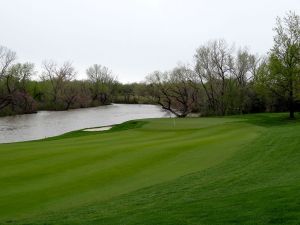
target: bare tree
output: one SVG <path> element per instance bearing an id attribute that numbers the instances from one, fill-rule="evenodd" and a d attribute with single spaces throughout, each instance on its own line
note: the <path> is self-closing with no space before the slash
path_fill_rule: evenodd
<path id="1" fill-rule="evenodd" d="M 256 74 L 259 60 L 257 57 L 249 53 L 248 49 L 239 49 L 236 53 L 233 47 L 231 47 L 223 40 L 218 40 L 216 41 L 211 41 L 197 49 L 195 56 L 195 77 L 194 79 L 195 83 L 200 83 L 205 93 L 207 98 L 209 111 L 215 114 L 225 115 L 227 113 L 234 113 L 238 112 L 242 113 L 245 107 L 247 91 L 249 83 Z"/>
<path id="2" fill-rule="evenodd" d="M 13 64 L 16 58 L 16 53 L 13 51 L 3 46 L 0 46 L 0 79 L 4 84 L 0 91 L 0 110 L 6 108 L 7 106 L 11 106 L 11 110 L 14 111 L 15 107 L 20 108 L 24 112 L 31 112 L 33 109 L 33 100 L 30 96 L 26 91 L 26 83 L 30 78 L 33 73 L 33 68 L 34 68 L 33 64 L 27 63 L 23 64 L 17 63 L 19 64 Z"/>
<path id="3" fill-rule="evenodd" d="M 10 65 L 15 61 L 16 57 L 16 53 L 7 48 L 3 46 L 0 46 L 0 79 L 5 75 Z"/>
<path id="4" fill-rule="evenodd" d="M 21 111 L 26 113 L 34 111 L 33 107 L 34 101 L 32 97 L 28 93 L 26 84 L 34 73 L 34 65 L 30 63 L 26 63 L 22 64 L 18 63 L 12 65 L 7 68 L 5 74 L 1 77 L 5 85 L 5 89 L 3 90 L 0 98 L 2 103 L 0 108 L 4 108 L 10 105 L 12 112 L 17 111 Z"/>
<path id="5" fill-rule="evenodd" d="M 210 108 L 215 112 L 220 111 L 221 115 L 225 115 L 226 111 L 225 97 L 227 84 L 226 80 L 231 78 L 233 63 L 232 50 L 224 40 L 217 40 L 215 41 L 209 42 L 197 49 L 195 56 L 196 63 L 195 67 L 195 71 L 199 80 L 203 87 L 207 96 Z"/>
<path id="6" fill-rule="evenodd" d="M 60 96 L 61 95 L 63 94 L 63 90 L 67 82 L 72 80 L 76 77 L 76 73 L 74 68 L 70 62 L 66 62 L 59 66 L 58 64 L 52 61 L 45 61 L 44 60 L 43 65 L 44 70 L 41 78 L 44 80 L 49 80 L 51 84 L 52 92 L 52 97 L 53 95 L 52 101 L 55 105 L 58 101 Z"/>
<path id="7" fill-rule="evenodd" d="M 237 82 L 237 84 L 241 87 L 245 87 L 246 84 L 249 79 L 251 79 L 250 71 L 251 67 L 250 60 L 250 55 L 246 49 L 239 49 L 237 53 L 237 55 L 234 62 L 234 66 L 233 73 Z"/>
<path id="8" fill-rule="evenodd" d="M 21 91 L 26 92 L 26 82 L 28 82 L 32 77 L 35 73 L 34 68 L 34 64 L 30 63 L 26 63 L 22 64 L 23 63 L 18 63 L 16 64 L 15 64 L 10 67 L 6 77 L 7 80 L 11 80 L 13 79 L 18 82 L 17 83 L 19 87 L 18 87 Z"/>
<path id="9" fill-rule="evenodd" d="M 94 64 L 94 65 L 88 68 L 86 72 L 89 79 L 92 84 L 92 97 L 94 101 L 96 100 L 100 101 L 101 104 L 105 104 L 109 103 L 110 99 L 110 95 L 112 90 L 112 87 L 116 81 L 117 80 L 115 76 L 113 76 L 111 70 L 104 66 L 102 66 L 98 64 Z"/>
<path id="10" fill-rule="evenodd" d="M 234 59 L 234 63 L 232 71 L 235 86 L 237 95 L 234 97 L 237 109 L 241 114 L 245 108 L 247 103 L 246 99 L 249 87 L 249 83 L 256 75 L 259 62 L 259 58 L 254 55 L 250 54 L 248 50 L 246 49 L 239 49 Z"/>
<path id="11" fill-rule="evenodd" d="M 192 83 L 191 78 L 194 72 L 185 66 L 179 66 L 169 72 L 163 72 L 156 71 L 146 78 L 149 84 L 150 83 L 154 89 L 153 92 L 157 100 L 157 103 L 162 106 L 162 108 L 167 110 L 171 112 L 178 117 L 186 117 L 192 111 L 194 106 L 195 106 L 198 95 L 198 91 Z"/>
<path id="12" fill-rule="evenodd" d="M 69 110 L 74 103 L 75 103 L 78 98 L 80 93 L 79 93 L 78 89 L 73 82 L 68 82 L 65 86 L 63 90 L 62 100 L 65 102 L 65 110 Z"/>

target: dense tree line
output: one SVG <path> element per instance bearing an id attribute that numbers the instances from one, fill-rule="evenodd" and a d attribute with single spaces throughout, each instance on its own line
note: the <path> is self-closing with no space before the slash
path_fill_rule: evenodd
<path id="1" fill-rule="evenodd" d="M 157 103 L 167 110 L 171 111 L 179 117 L 186 117 L 191 111 L 199 112 L 203 115 L 222 115 L 262 112 L 269 111 L 269 112 L 290 111 L 290 118 L 294 118 L 294 112 L 299 109 L 300 85 L 300 17 L 291 11 L 282 19 L 278 17 L 275 29 L 274 45 L 267 56 L 259 57 L 251 53 L 245 48 L 241 48 L 236 50 L 224 40 L 217 40 L 211 41 L 199 47 L 196 51 L 194 58 L 195 62 L 193 66 L 180 66 L 170 71 L 164 72 L 156 71 L 149 75 L 147 79 L 152 88 L 152 92 L 156 99 Z"/>
<path id="2" fill-rule="evenodd" d="M 172 111 L 180 117 L 184 117 L 193 111 L 198 111 L 205 115 L 222 115 L 242 113 L 246 113 L 264 110 L 264 105 L 260 105 L 259 100 L 257 103 L 258 94 L 254 88 L 253 79 L 256 75 L 259 65 L 259 60 L 257 56 L 250 54 L 247 49 L 240 49 L 236 52 L 223 40 L 211 41 L 197 49 L 194 57 L 195 63 L 194 67 L 182 65 L 177 67 L 171 71 L 165 72 L 156 71 L 148 77 L 148 82 L 152 84 L 154 96 L 156 96 L 157 102 L 164 108 Z"/>
<path id="3" fill-rule="evenodd" d="M 113 102 L 124 103 L 153 103 L 146 93 L 147 85 L 141 83 L 125 84 L 121 84 L 108 68 L 97 64 L 91 66 L 86 71 L 88 79 L 84 80 L 76 80 L 76 71 L 74 67 L 70 62 L 66 62 L 60 65 L 53 61 L 43 61 L 43 69 L 39 75 L 35 70 L 33 63 L 20 63 L 16 62 L 16 53 L 5 47 L 0 46 L 0 115 L 6 115 L 32 113 L 38 110 L 66 110 L 74 108 L 83 108 L 109 104 Z M 38 75 L 39 79 L 32 79 Z"/>
<path id="4" fill-rule="evenodd" d="M 107 67 L 96 64 L 89 67 L 86 71 L 88 79 L 84 80 L 77 80 L 75 67 L 69 62 L 61 64 L 51 61 L 44 61 L 42 72 L 38 75 L 32 63 L 16 63 L 16 53 L 5 47 L 0 47 L 0 115 L 4 115 L 36 112 L 38 110 L 64 110 L 110 104 L 111 103 L 145 103 L 158 104 L 163 108 L 170 111 L 178 117 L 184 117 L 193 112 L 199 113 L 203 115 L 223 115 L 273 111 L 290 111 L 290 117 L 294 118 L 295 111 L 299 110 L 300 84 L 300 17 L 293 12 L 289 12 L 284 18 L 278 18 L 275 29 L 274 44 L 267 55 L 260 57 L 252 53 L 246 48 L 236 49 L 224 40 L 214 40 L 200 46 L 194 54 L 194 63 L 190 65 L 180 65 L 169 71 L 156 71 L 146 77 L 146 81 L 141 83 L 121 84 Z M 36 80 L 32 77 L 37 75 L 40 79 Z"/>

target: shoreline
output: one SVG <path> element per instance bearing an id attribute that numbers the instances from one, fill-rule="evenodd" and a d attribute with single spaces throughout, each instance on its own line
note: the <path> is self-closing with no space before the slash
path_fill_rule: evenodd
<path id="1" fill-rule="evenodd" d="M 17 116 L 28 115 L 36 114 L 40 112 L 66 112 L 75 110 L 86 109 L 101 107 L 103 107 L 113 105 L 150 105 L 159 106 L 158 104 L 150 103 L 122 103 L 116 102 L 118 103 L 113 102 L 112 103 L 103 105 L 93 106 L 84 107 L 72 108 L 65 110 L 67 109 L 39 109 L 35 111 L 31 112 L 23 113 L 18 113 L 7 115 L 2 115 L 0 112 L 0 118 L 11 117 Z"/>

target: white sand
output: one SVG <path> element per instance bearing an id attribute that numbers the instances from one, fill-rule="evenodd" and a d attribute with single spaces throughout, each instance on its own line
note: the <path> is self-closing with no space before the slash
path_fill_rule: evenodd
<path id="1" fill-rule="evenodd" d="M 93 128 L 91 128 L 83 130 L 83 131 L 87 131 L 91 132 L 96 131 L 104 131 L 109 130 L 113 127 L 110 126 L 106 126 L 108 127 Z"/>

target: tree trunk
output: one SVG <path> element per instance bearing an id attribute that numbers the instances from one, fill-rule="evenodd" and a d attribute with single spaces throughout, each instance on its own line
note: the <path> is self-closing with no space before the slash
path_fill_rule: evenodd
<path id="1" fill-rule="evenodd" d="M 289 94 L 289 115 L 290 119 L 294 119 L 295 118 L 294 113 L 295 112 L 294 105 L 294 100 L 293 91 L 290 91 Z"/>
<path id="2" fill-rule="evenodd" d="M 290 109 L 290 119 L 294 119 L 295 118 L 294 113 L 294 109 Z"/>

